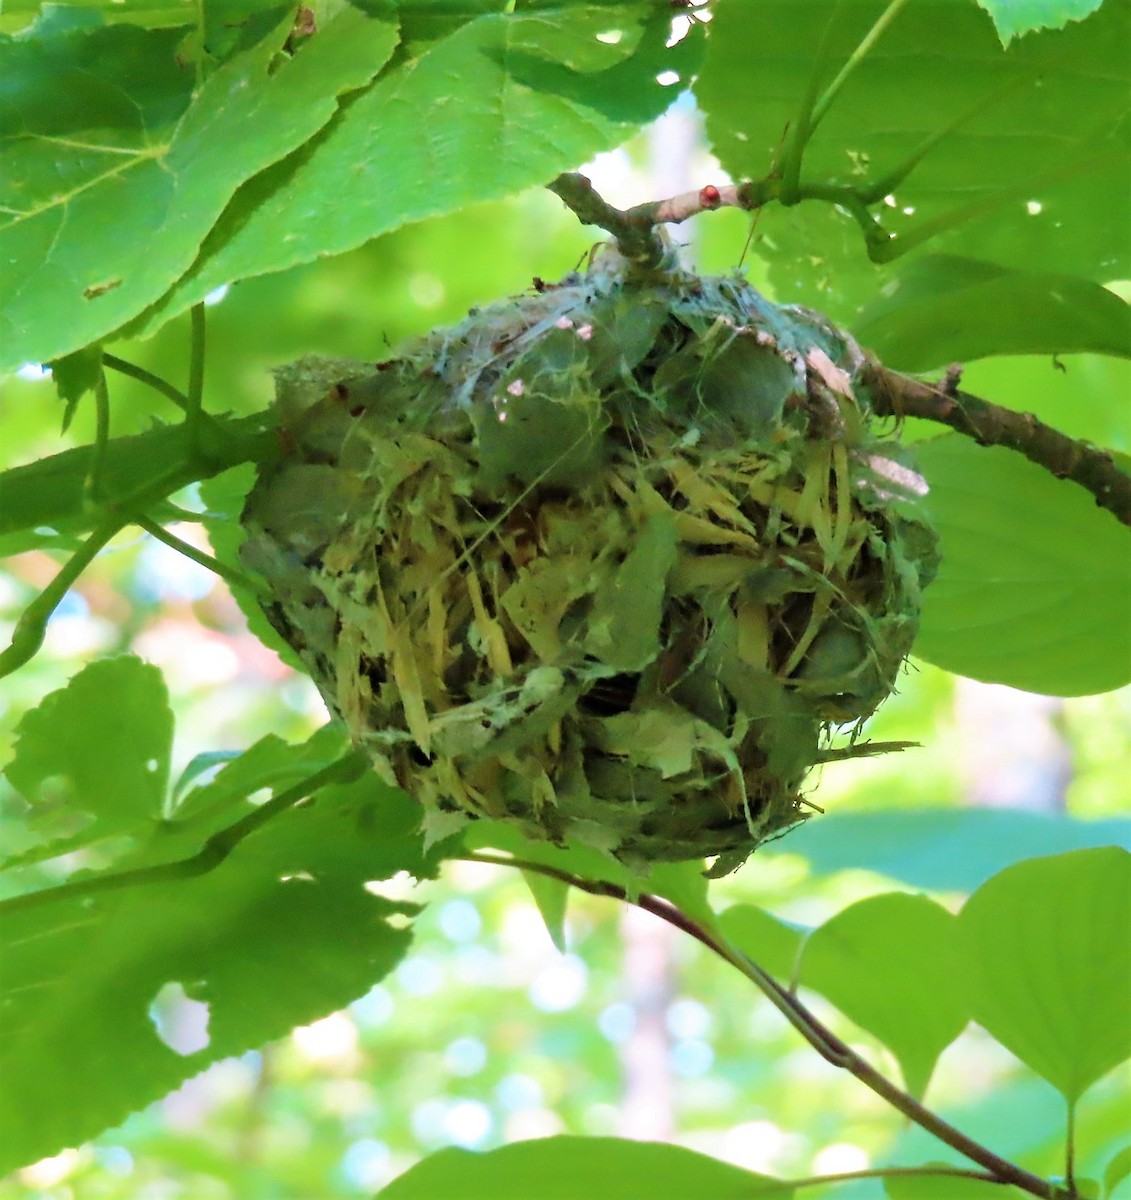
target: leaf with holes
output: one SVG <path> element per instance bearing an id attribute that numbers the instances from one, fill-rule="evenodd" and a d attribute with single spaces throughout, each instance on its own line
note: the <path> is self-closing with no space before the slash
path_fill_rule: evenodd
<path id="1" fill-rule="evenodd" d="M 82 1141 L 161 1096 L 217 1060 L 261 1045 L 358 998 L 401 960 L 411 936 L 401 925 L 418 907 L 386 900 L 362 886 L 406 870 L 420 877 L 435 873 L 435 861 L 422 853 L 417 805 L 368 774 L 353 784 L 325 788 L 303 807 L 278 816 L 209 871 L 196 862 L 169 866 L 161 880 L 106 890 L 105 877 L 92 877 L 56 896 L 49 892 L 0 902 L 0 1004 L 5 1014 L 5 1037 L 0 1048 L 0 1174 Z M 179 998 L 208 1006 L 207 1045 L 162 1041 L 161 1007 Z"/>
<path id="2" fill-rule="evenodd" d="M 988 13 L 966 0 L 910 1 L 885 25 L 886 0 L 748 3 L 744 0 L 720 0 L 714 11 L 706 58 L 696 88 L 716 153 L 734 177 L 760 179 L 785 162 L 800 128 L 805 95 L 822 96 L 850 61 L 854 61 L 806 146 L 800 174 L 802 184 L 876 190 L 874 212 L 894 240 L 876 239 L 882 255 L 924 244 L 934 253 L 956 253 L 1006 267 L 1108 282 L 1131 273 L 1131 194 L 1126 185 L 1131 158 L 1126 121 L 1131 84 L 1131 3 L 1108 0 L 1090 17 L 1059 30 L 1031 33 L 1003 48 Z M 772 203 L 761 212 L 755 246 L 769 261 L 775 290 L 847 322 L 890 274 L 869 263 L 860 230 L 848 212 L 821 199 L 786 209 Z M 853 60 L 872 30 L 879 35 Z"/>

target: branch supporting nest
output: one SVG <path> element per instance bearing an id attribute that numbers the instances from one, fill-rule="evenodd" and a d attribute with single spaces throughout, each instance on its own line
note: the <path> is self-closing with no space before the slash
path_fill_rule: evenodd
<path id="1" fill-rule="evenodd" d="M 875 413 L 897 417 L 913 416 L 943 424 L 983 445 L 999 445 L 1017 451 L 1059 479 L 1073 481 L 1093 495 L 1097 504 L 1131 528 L 1131 475 L 1120 469 L 1109 453 L 1086 442 L 1070 438 L 1027 413 L 1019 413 L 957 389 L 961 368 L 950 368 L 941 386 L 892 371 L 870 357 L 864 366 L 864 380 L 870 387 Z M 644 203 L 622 211 L 602 198 L 585 175 L 566 172 L 548 185 L 584 224 L 598 225 L 612 235 L 622 256 L 640 270 L 658 270 L 667 265 L 669 250 L 658 226 L 680 223 L 702 212 L 729 206 L 752 210 L 767 200 L 752 183 L 719 187 L 710 185 L 663 200 Z"/>
<path id="2" fill-rule="evenodd" d="M 619 251 L 628 261 L 645 269 L 658 269 L 663 265 L 668 249 L 657 227 L 662 224 L 678 224 L 699 213 L 725 207 L 749 208 L 740 189 L 732 185 L 718 187 L 711 185 L 663 200 L 644 203 L 623 211 L 613 206 L 597 193 L 587 176 L 577 173 L 561 174 L 547 186 L 575 213 L 583 224 L 597 225 L 614 236 Z"/>
<path id="3" fill-rule="evenodd" d="M 869 357 L 861 375 L 870 390 L 873 410 L 880 415 L 899 417 L 913 416 L 936 422 L 974 439 L 980 445 L 1003 446 L 1018 452 L 1059 479 L 1072 481 L 1089 491 L 1100 507 L 1109 511 L 1124 524 L 1131 527 L 1131 476 L 1119 468 L 1109 453 L 1086 442 L 1073 439 L 1037 419 L 1034 415 L 999 406 L 956 388 L 960 370 L 952 367 L 941 384 L 933 384 L 895 372 Z"/>

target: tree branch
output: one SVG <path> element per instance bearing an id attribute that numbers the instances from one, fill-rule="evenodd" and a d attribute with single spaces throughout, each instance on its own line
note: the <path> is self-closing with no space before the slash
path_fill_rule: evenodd
<path id="1" fill-rule="evenodd" d="M 1073 481 L 1091 493 L 1099 505 L 1114 514 L 1122 523 L 1131 527 L 1131 476 L 1120 469 L 1108 452 L 1068 436 L 1041 422 L 1033 414 L 1016 412 L 957 389 L 957 373 L 952 370 L 942 385 L 920 381 L 889 369 L 870 357 L 862 369 L 862 381 L 870 390 L 873 410 L 879 415 L 899 417 L 913 416 L 941 423 L 983 445 L 999 445 L 1017 451 L 1058 478 Z"/>
<path id="2" fill-rule="evenodd" d="M 1063 1200 L 1064 1194 L 1051 1183 L 1002 1158 L 952 1126 L 888 1080 L 817 1019 L 800 1000 L 751 959 L 727 943 L 724 938 L 659 896 L 643 893 L 633 897 L 617 884 L 590 880 L 544 864 L 481 851 L 458 856 L 466 860 L 514 867 L 556 878 L 583 891 L 632 903 L 695 938 L 746 976 L 762 992 L 796 1030 L 831 1064 L 848 1071 L 903 1115 L 987 1170 L 997 1182 L 1009 1183 L 1043 1200 Z"/>
<path id="3" fill-rule="evenodd" d="M 618 209 L 607 202 L 597 193 L 588 177 L 578 173 L 566 173 L 559 176 L 547 186 L 565 202 L 583 224 L 597 225 L 614 236 L 620 253 L 629 261 L 646 269 L 657 269 L 663 265 L 666 254 L 666 246 L 656 227 L 665 223 L 680 223 L 701 212 L 726 206 L 745 208 L 755 207 L 732 184 L 721 188 L 709 184 L 696 192 L 689 192 L 664 200 L 644 203 L 627 210 Z"/>
<path id="4" fill-rule="evenodd" d="M 871 388 L 873 409 L 878 415 L 915 416 L 942 423 L 984 445 L 1000 445 L 1019 452 L 1060 479 L 1071 480 L 1092 493 L 1098 505 L 1110 511 L 1125 525 L 1131 526 L 1131 476 L 1118 467 L 1109 453 L 1063 434 L 1028 413 L 1019 413 L 957 390 L 957 376 L 940 387 L 888 369 L 870 357 L 863 366 L 863 381 Z M 612 234 L 623 257 L 645 270 L 657 270 L 665 264 L 666 246 L 656 227 L 665 223 L 677 224 L 702 212 L 729 206 L 752 210 L 782 196 L 781 181 L 773 177 L 721 187 L 709 185 L 695 191 L 621 210 L 604 200 L 584 175 L 567 172 L 548 185 L 585 224 L 594 224 Z M 870 246 L 890 240 L 867 209 L 868 200 L 854 188 L 809 184 L 800 189 L 798 199 L 816 198 L 839 204 L 859 221 Z"/>

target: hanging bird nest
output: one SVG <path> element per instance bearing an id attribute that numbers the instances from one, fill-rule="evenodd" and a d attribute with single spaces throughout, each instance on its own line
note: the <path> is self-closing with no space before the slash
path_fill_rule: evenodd
<path id="1" fill-rule="evenodd" d="M 512 822 L 529 836 L 596 846 L 633 865 L 716 856 L 724 870 L 806 815 L 800 787 L 837 726 L 857 726 L 891 691 L 916 632 L 921 589 L 935 570 L 935 537 L 918 504 L 924 488 L 900 447 L 879 438 L 856 378 L 862 359 L 852 340 L 810 311 L 772 305 L 740 278 L 703 278 L 675 271 L 630 273 L 610 250 L 588 272 L 478 311 L 375 365 L 308 357 L 277 372 L 283 458 L 263 470 L 245 508 L 245 563 L 265 577 L 275 595 L 266 615 L 300 656 L 330 707 L 386 776 L 420 800 L 432 839 L 482 815 Z"/>

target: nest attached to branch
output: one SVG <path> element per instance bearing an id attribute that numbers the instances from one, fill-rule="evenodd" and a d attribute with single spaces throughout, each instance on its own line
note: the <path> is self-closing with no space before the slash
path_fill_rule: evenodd
<path id="1" fill-rule="evenodd" d="M 245 563 L 266 577 L 276 597 L 267 615 L 305 664 L 329 705 L 383 772 L 422 803 L 429 837 L 443 836 L 482 815 L 516 823 L 528 836 L 597 846 L 631 865 L 715 856 L 723 871 L 806 815 L 799 788 L 813 764 L 846 753 L 823 749 L 832 728 L 860 723 L 890 692 L 916 631 L 921 590 L 935 569 L 935 538 L 918 504 L 925 488 L 899 448 L 873 433 L 866 395 L 854 384 L 862 359 L 853 342 L 812 311 L 772 305 L 741 280 L 665 271 L 635 277 L 607 250 L 589 272 L 477 311 L 375 365 L 309 357 L 277 372 L 284 455 L 262 473 L 245 509 Z"/>

